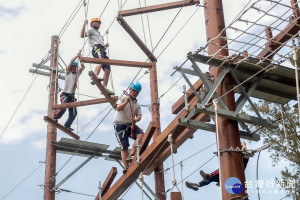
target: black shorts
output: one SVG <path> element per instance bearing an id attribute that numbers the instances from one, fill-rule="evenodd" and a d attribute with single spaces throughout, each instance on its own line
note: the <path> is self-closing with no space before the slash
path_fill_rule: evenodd
<path id="1" fill-rule="evenodd" d="M 129 147 L 129 138 L 136 140 L 136 136 L 139 134 L 144 134 L 142 130 L 137 126 L 135 125 L 134 127 L 132 137 L 131 134 L 131 125 L 123 124 L 117 124 L 115 125 L 114 126 L 115 134 L 118 142 L 121 148 L 121 149 L 125 149 Z"/>
<path id="2" fill-rule="evenodd" d="M 92 53 L 93 57 L 98 58 L 100 58 L 100 55 L 102 59 L 109 59 L 109 57 L 108 57 L 104 47 L 102 45 L 98 44 L 96 45 L 94 45 L 92 49 Z M 103 71 L 105 68 L 110 70 L 111 69 L 110 65 L 104 65 L 103 63 L 102 67 Z"/>

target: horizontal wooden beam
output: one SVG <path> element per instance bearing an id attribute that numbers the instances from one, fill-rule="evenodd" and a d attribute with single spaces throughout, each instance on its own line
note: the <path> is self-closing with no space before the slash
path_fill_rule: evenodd
<path id="1" fill-rule="evenodd" d="M 162 4 L 150 6 L 139 8 L 127 10 L 123 10 L 118 12 L 119 15 L 125 16 L 129 16 L 141 14 L 153 12 L 165 10 L 171 9 L 184 7 L 185 6 L 189 6 L 197 4 L 201 3 L 200 2 L 199 0 L 193 0 L 189 1 L 183 0 L 184 1 L 179 1 L 175 2 Z"/>
<path id="2" fill-rule="evenodd" d="M 93 81 L 97 87 L 98 87 L 101 92 L 112 106 L 113 107 L 115 108 L 116 104 L 116 101 L 112 99 L 114 98 L 110 96 L 103 85 L 100 83 L 97 77 L 93 71 L 89 71 L 89 73 L 88 73 L 90 77 Z"/>
<path id="3" fill-rule="evenodd" d="M 117 19 L 120 24 L 124 29 L 132 38 L 137 44 L 146 55 L 152 62 L 156 62 L 157 60 L 157 59 L 154 55 L 143 42 L 133 30 L 124 19 L 120 14 Z"/>
<path id="4" fill-rule="evenodd" d="M 59 129 L 67 134 L 73 138 L 77 140 L 80 138 L 79 136 L 68 129 L 60 124 L 49 117 L 48 116 L 44 116 L 44 120 L 52 124 Z"/>
<path id="5" fill-rule="evenodd" d="M 147 62 L 129 61 L 120 60 L 108 59 L 92 58 L 88 57 L 81 57 L 81 61 L 85 63 L 103 64 L 108 65 L 116 65 L 120 66 L 135 67 L 144 68 L 148 68 L 152 66 L 152 64 L 151 62 Z"/>
<path id="6" fill-rule="evenodd" d="M 112 167 L 112 168 L 109 173 L 107 177 L 102 186 L 101 195 L 102 196 L 107 192 L 111 185 L 118 172 L 117 173 L 117 169 L 116 167 Z M 99 193 L 98 193 L 95 199 L 95 200 L 99 200 Z"/>
<path id="7" fill-rule="evenodd" d="M 89 100 L 76 102 L 66 103 L 58 105 L 51 106 L 53 110 L 58 109 L 64 109 L 73 107 L 77 107 L 91 105 L 105 103 L 109 101 L 105 98 L 99 98 L 97 99 Z M 118 99 L 118 97 L 117 96 L 113 96 L 112 98 L 111 96 L 112 100 L 117 101 Z"/>

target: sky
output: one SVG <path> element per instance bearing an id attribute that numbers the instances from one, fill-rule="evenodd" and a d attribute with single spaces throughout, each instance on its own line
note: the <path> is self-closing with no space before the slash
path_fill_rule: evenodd
<path id="1" fill-rule="evenodd" d="M 122 27 L 114 20 L 119 9 L 118 1 L 111 1 L 104 11 L 107 0 L 99 1 L 89 0 L 85 10 L 82 6 L 66 30 L 63 28 L 72 12 L 80 1 L 36 0 L 18 0 L 10 1 L 0 0 L 0 22 L 1 26 L 0 49 L 1 70 L 0 77 L 1 105 L 0 126 L 1 135 L 0 140 L 0 199 L 12 200 L 17 199 L 43 199 L 44 168 L 47 125 L 43 120 L 43 116 L 47 115 L 49 78 L 45 76 L 36 76 L 29 72 L 33 63 L 40 63 L 50 49 L 51 36 L 59 34 L 63 30 L 60 38 L 59 53 L 62 59 L 60 63 L 64 67 L 63 62 L 68 63 L 84 45 L 84 40 L 79 37 L 81 28 L 84 20 L 100 16 L 103 11 L 100 31 L 103 35 L 113 21 L 112 25 L 105 37 L 105 41 L 109 43 L 109 57 L 114 59 L 146 62 L 146 57 Z M 175 86 L 171 86 L 181 77 L 178 72 L 173 75 L 174 67 L 182 64 L 186 59 L 187 52 L 194 51 L 206 44 L 205 20 L 202 7 L 191 6 L 183 8 L 153 53 L 158 57 L 157 67 L 160 101 L 162 131 L 175 116 L 171 112 L 171 107 L 182 94 L 183 86 L 187 84 L 182 78 Z M 56 194 L 56 200 L 69 199 L 77 200 L 94 199 L 90 195 L 96 195 L 98 191 L 98 181 L 103 182 L 112 167 L 117 167 L 119 172 L 115 181 L 121 176 L 121 167 L 116 163 L 99 158 L 92 160 L 60 187 L 72 192 L 61 192 Z M 87 138 L 91 142 L 109 145 L 111 150 L 118 146 L 114 135 L 112 123 L 116 111 L 111 111 L 102 123 L 96 128 L 110 109 L 108 104 L 79 107 L 78 116 L 72 125 L 83 141 Z M 182 171 L 178 164 L 175 168 L 177 182 L 181 181 L 181 171 L 184 178 L 192 182 L 200 181 L 199 167 L 211 158 L 216 150 L 215 145 L 200 153 L 197 152 L 215 142 L 215 134 L 198 130 L 193 137 L 182 145 L 174 156 L 175 164 L 196 153 L 195 157 L 184 161 Z M 146 15 L 126 17 L 126 20 L 150 49 L 154 48 L 179 10 L 175 9 L 162 12 L 148 14 L 149 24 Z M 119 66 L 112 66 L 112 78 L 109 84 L 109 88 L 114 88 L 117 95 L 121 94 L 136 75 L 142 85 L 143 89 L 138 98 L 140 103 L 146 105 L 150 104 L 149 76 L 144 69 L 139 72 L 139 68 L 131 68 Z M 263 151 L 260 158 L 259 179 L 266 181 L 280 177 L 280 171 L 289 164 L 283 160 L 276 166 L 272 166 L 268 151 Z M 88 71 L 93 70 L 95 65 L 86 64 L 86 68 L 80 78 L 77 97 L 78 101 L 101 97 L 98 89 L 90 84 Z M 66 164 L 71 155 L 57 154 L 57 183 L 61 180 L 86 159 L 85 157 L 74 157 Z M 183 187 L 184 199 L 220 199 L 220 188 L 212 184 L 196 192 Z M 248 1 L 244 0 L 237 1 L 223 0 L 226 25 L 231 22 Z M 245 172 L 247 180 L 256 181 L 256 156 L 251 158 Z M 142 199 L 142 192 L 134 185 L 122 199 Z M 138 126 L 146 129 L 151 119 L 151 115 L 147 107 L 142 107 L 143 117 Z M 215 158 L 201 168 L 207 172 L 216 169 L 219 161 Z M 261 194 L 261 199 L 279 199 L 287 195 L 285 193 Z M 172 169 L 166 171 L 165 178 L 166 190 L 172 188 Z M 139 8 L 139 1 L 128 0 L 123 9 Z M 197 8 L 196 13 L 171 43 L 165 51 L 164 49 Z M 145 181 L 154 191 L 154 179 L 152 175 L 145 177 Z M 261 142 L 249 142 L 248 146 L 253 149 L 261 146 Z M 85 45 L 82 55 L 89 56 L 90 50 L 89 45 Z M 249 194 L 250 199 L 258 199 L 254 187 Z M 66 134 L 58 130 L 58 141 L 63 137 L 69 138 Z M 169 158 L 164 164 L 166 170 L 173 165 Z M 154 0 L 148 0 L 146 5 L 153 5 L 158 2 Z M 62 125 L 67 117 L 66 113 L 59 121 Z M 201 67 L 204 71 L 209 68 L 201 63 Z M 59 80 L 59 85 L 62 89 L 65 83 Z M 196 81 L 197 77 L 190 77 L 192 82 Z M 162 0 L 158 3 L 165 3 L 170 1 Z M 179 189 L 183 191 L 180 183 Z"/>

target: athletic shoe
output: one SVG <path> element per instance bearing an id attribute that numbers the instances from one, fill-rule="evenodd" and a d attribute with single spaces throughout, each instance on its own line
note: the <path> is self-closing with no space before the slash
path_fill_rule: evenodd
<path id="1" fill-rule="evenodd" d="M 127 172 L 128 168 L 124 168 L 123 170 L 123 174 L 125 174 Z"/>
<path id="2" fill-rule="evenodd" d="M 208 173 L 207 175 L 203 170 L 200 170 L 200 174 L 205 182 L 209 182 L 210 177 Z"/>
<path id="3" fill-rule="evenodd" d="M 99 76 L 97 77 L 99 81 L 100 82 L 104 80 L 104 79 L 105 78 Z M 94 81 L 91 81 L 91 84 L 94 85 L 95 85 Z"/>
<path id="4" fill-rule="evenodd" d="M 71 131 L 74 131 L 74 129 L 68 126 L 66 126 L 64 127 Z"/>
<path id="5" fill-rule="evenodd" d="M 185 184 L 188 188 L 195 190 L 193 191 L 198 191 L 198 185 L 195 183 L 193 183 L 186 181 Z"/>
<path id="6" fill-rule="evenodd" d="M 126 159 L 126 161 L 131 161 L 132 160 L 134 156 L 133 155 L 129 155 Z"/>
<path id="7" fill-rule="evenodd" d="M 116 94 L 112 91 L 108 89 L 105 90 L 107 91 L 109 95 L 114 95 Z"/>

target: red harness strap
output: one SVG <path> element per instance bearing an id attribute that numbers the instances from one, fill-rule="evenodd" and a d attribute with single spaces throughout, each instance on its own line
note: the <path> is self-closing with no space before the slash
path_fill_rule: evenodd
<path id="1" fill-rule="evenodd" d="M 131 130 L 131 134 L 130 136 L 133 140 L 133 133 L 135 126 L 134 121 L 133 123 L 134 116 L 132 107 L 131 103 L 131 99 L 130 98 L 129 103 L 131 114 L 132 123 Z M 126 95 L 130 95 L 124 90 L 123 93 Z"/>

